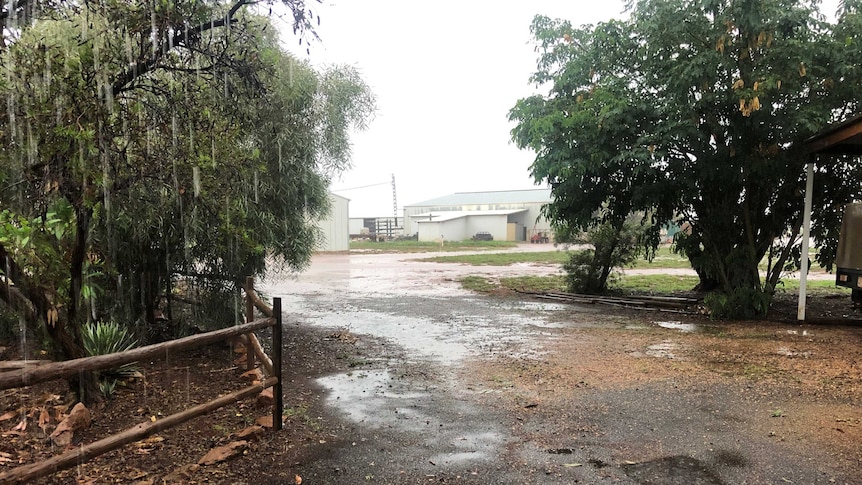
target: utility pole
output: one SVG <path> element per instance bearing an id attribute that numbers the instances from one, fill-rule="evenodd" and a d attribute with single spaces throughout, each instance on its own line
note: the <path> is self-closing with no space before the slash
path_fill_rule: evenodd
<path id="1" fill-rule="evenodd" d="M 393 205 L 395 228 L 399 227 L 397 221 L 398 219 L 397 199 L 396 194 L 396 187 L 394 174 L 392 174 L 391 180 L 393 196 Z"/>

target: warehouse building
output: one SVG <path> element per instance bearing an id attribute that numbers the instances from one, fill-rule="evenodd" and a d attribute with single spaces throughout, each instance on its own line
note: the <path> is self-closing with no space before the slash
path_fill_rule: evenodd
<path id="1" fill-rule="evenodd" d="M 450 195 L 406 206 L 404 210 L 404 234 L 417 234 L 419 241 L 457 240 L 466 240 L 481 232 L 490 233 L 494 240 L 513 241 L 528 241 L 535 237 L 551 237 L 550 223 L 541 216 L 541 207 L 551 202 L 551 189 L 533 189 L 527 190 L 455 193 Z"/>
<path id="2" fill-rule="evenodd" d="M 349 251 L 350 236 L 348 212 L 349 208 L 349 199 L 330 192 L 329 197 L 331 206 L 330 211 L 327 217 L 317 222 L 317 226 L 321 231 L 322 235 L 322 239 L 318 241 L 317 251 L 327 252 L 344 251 Z"/>

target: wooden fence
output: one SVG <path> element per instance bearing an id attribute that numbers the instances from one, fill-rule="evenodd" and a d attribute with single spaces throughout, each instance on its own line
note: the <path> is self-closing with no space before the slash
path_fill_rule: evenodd
<path id="1" fill-rule="evenodd" d="M 255 295 L 252 278 L 246 280 L 246 323 L 232 327 L 117 353 L 46 364 L 0 373 L 0 390 L 22 387 L 42 382 L 70 377 L 80 372 L 103 370 L 164 355 L 172 351 L 188 350 L 234 337 L 245 336 L 247 367 L 253 368 L 256 355 L 270 376 L 258 383 L 152 422 L 145 422 L 114 435 L 36 463 L 21 466 L 0 474 L 0 484 L 20 483 L 46 476 L 82 463 L 92 458 L 121 447 L 238 401 L 258 394 L 266 388 L 273 387 L 274 404 L 272 411 L 273 430 L 282 430 L 283 397 L 282 380 L 282 323 L 281 298 L 275 298 L 271 309 Z M 263 351 L 253 331 L 272 326 L 272 360 Z M 255 306 L 267 317 L 253 321 Z"/>

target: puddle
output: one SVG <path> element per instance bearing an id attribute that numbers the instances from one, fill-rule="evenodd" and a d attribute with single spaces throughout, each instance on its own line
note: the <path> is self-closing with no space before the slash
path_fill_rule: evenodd
<path id="1" fill-rule="evenodd" d="M 403 420 L 415 420 L 418 424 L 425 416 L 415 408 L 416 404 L 430 397 L 430 392 L 399 389 L 393 381 L 388 370 L 377 370 L 373 371 L 360 371 L 320 378 L 316 381 L 330 392 L 327 398 L 328 404 L 340 410 L 352 421 L 377 426 L 388 425 L 400 413 Z"/>
<path id="2" fill-rule="evenodd" d="M 646 462 L 622 465 L 622 471 L 642 485 L 724 485 L 717 475 L 699 460 L 686 456 L 672 456 Z"/>
<path id="3" fill-rule="evenodd" d="M 475 430 L 483 421 L 476 411 L 460 402 L 446 402 L 452 397 L 436 387 L 428 387 L 412 379 L 404 381 L 393 379 L 388 370 L 372 370 L 330 376 L 317 379 L 318 383 L 328 390 L 327 405 L 337 409 L 349 420 L 373 428 L 418 436 L 419 447 L 429 450 L 434 450 L 435 454 L 430 456 L 430 461 L 438 465 L 452 464 L 475 460 L 483 460 L 497 456 L 505 441 L 502 434 L 496 431 L 494 423 L 485 423 L 486 430 Z"/>
<path id="4" fill-rule="evenodd" d="M 285 295 L 283 306 L 286 310 L 289 322 L 346 330 L 355 335 L 368 335 L 387 339 L 407 350 L 411 361 L 430 360 L 446 365 L 454 365 L 467 357 L 503 355 L 514 357 L 537 358 L 543 354 L 542 339 L 556 337 L 542 330 L 546 328 L 564 327 L 565 323 L 547 322 L 545 318 L 507 311 L 509 307 L 490 313 L 464 313 L 465 309 L 471 308 L 469 299 L 466 307 L 450 307 L 448 299 L 424 298 L 401 299 L 357 298 L 345 301 L 336 295 L 311 295 L 305 298 L 295 295 Z"/>
<path id="5" fill-rule="evenodd" d="M 811 334 L 810 332 L 806 330 L 802 330 L 801 332 L 797 330 L 787 330 L 786 333 L 790 335 L 795 335 L 810 336 Z"/>
<path id="6" fill-rule="evenodd" d="M 663 328 L 678 330 L 685 333 L 694 332 L 697 330 L 697 326 L 694 324 L 683 323 L 678 321 L 659 321 L 652 323 L 656 325 Z"/>
<path id="7" fill-rule="evenodd" d="M 516 308 L 528 311 L 537 311 L 546 312 L 559 311 L 571 309 L 571 306 L 566 305 L 559 303 L 538 302 L 528 301 L 518 302 L 514 305 Z"/>
<path id="8" fill-rule="evenodd" d="M 628 354 L 633 357 L 642 357 L 647 356 L 656 358 L 660 358 L 682 360 L 674 352 L 680 349 L 680 345 L 668 340 L 666 340 L 660 343 L 651 345 L 643 352 L 637 351 L 629 352 Z"/>
<path id="9" fill-rule="evenodd" d="M 496 432 L 481 432 L 477 433 L 469 433 L 465 435 L 459 435 L 448 444 L 454 448 L 452 452 L 435 454 L 431 457 L 430 461 L 439 465 L 449 465 L 469 461 L 485 459 L 497 452 L 504 443 L 502 436 Z"/>
<path id="10" fill-rule="evenodd" d="M 659 344 L 655 344 L 648 347 L 645 354 L 652 357 L 674 359 L 676 358 L 674 351 L 679 348 L 678 344 L 668 341 L 666 341 Z"/>
<path id="11" fill-rule="evenodd" d="M 776 353 L 779 355 L 791 357 L 809 357 L 812 353 L 807 351 L 803 352 L 799 352 L 792 350 L 788 347 L 779 347 Z"/>

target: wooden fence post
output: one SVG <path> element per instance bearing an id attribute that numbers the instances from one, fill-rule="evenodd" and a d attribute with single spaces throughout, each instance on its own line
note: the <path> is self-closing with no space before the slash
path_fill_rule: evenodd
<path id="1" fill-rule="evenodd" d="M 254 278 L 251 276 L 247 276 L 245 283 L 245 313 L 246 323 L 250 322 L 254 320 L 254 303 L 251 296 L 254 291 Z M 251 334 L 249 334 L 246 344 L 246 370 L 249 371 L 255 369 L 255 355 L 252 342 L 251 341 Z"/>
<path id="2" fill-rule="evenodd" d="M 283 398 L 282 348 L 283 344 L 282 327 L 282 302 L 281 298 L 273 298 L 273 316 L 275 320 L 272 333 L 273 337 L 273 374 L 277 381 L 273 388 L 274 403 L 273 412 L 273 428 L 276 432 L 282 430 Z"/>

